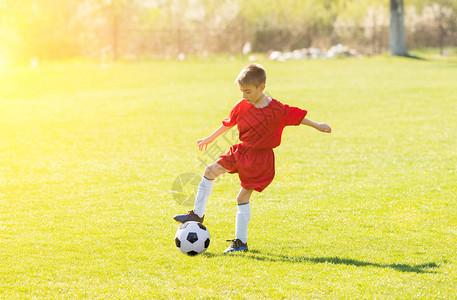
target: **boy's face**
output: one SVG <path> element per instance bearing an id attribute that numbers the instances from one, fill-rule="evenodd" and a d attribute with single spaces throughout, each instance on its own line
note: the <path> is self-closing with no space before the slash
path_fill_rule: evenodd
<path id="1" fill-rule="evenodd" d="M 251 85 L 247 84 L 248 85 L 239 85 L 240 90 L 242 93 L 244 99 L 248 102 L 252 104 L 254 104 L 261 100 L 263 96 L 263 92 L 265 88 L 265 84 L 262 84 L 257 87 L 255 85 Z"/>

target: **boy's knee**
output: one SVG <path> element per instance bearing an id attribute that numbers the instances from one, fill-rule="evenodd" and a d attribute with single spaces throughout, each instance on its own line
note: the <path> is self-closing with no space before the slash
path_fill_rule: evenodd
<path id="1" fill-rule="evenodd" d="M 229 171 L 217 163 L 212 163 L 214 164 L 209 165 L 205 168 L 204 175 L 206 178 L 212 180 L 221 175 Z"/>
<path id="2" fill-rule="evenodd" d="M 206 167 L 204 171 L 204 176 L 208 179 L 212 180 L 216 178 L 218 176 L 216 168 L 215 169 L 214 165 L 210 165 Z"/>

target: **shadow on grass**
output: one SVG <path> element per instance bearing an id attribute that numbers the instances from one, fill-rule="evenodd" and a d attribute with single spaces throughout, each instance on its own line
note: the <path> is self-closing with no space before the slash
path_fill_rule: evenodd
<path id="1" fill-rule="evenodd" d="M 408 58 L 418 60 L 428 61 L 429 59 L 422 57 L 414 55 L 408 54 L 407 55 L 403 57 Z"/>
<path id="2" fill-rule="evenodd" d="M 409 54 L 405 56 L 399 56 L 408 59 L 416 60 L 421 61 L 431 61 L 429 62 L 436 61 L 443 61 L 450 65 L 454 65 L 457 64 L 456 56 L 455 55 L 449 56 L 428 57 L 427 57 L 410 54 Z"/>
<path id="3" fill-rule="evenodd" d="M 381 264 L 351 259 L 336 257 L 317 257 L 295 256 L 282 255 L 269 253 L 263 253 L 257 250 L 254 250 L 247 253 L 227 254 L 220 254 L 204 253 L 203 255 L 210 258 L 215 257 L 219 257 L 227 255 L 233 256 L 237 256 L 260 261 L 277 262 L 302 263 L 328 263 L 338 265 L 344 265 L 360 267 L 366 267 L 389 268 L 400 272 L 425 273 L 438 273 L 430 269 L 435 269 L 440 267 L 435 263 L 427 263 L 415 265 L 405 264 Z"/>

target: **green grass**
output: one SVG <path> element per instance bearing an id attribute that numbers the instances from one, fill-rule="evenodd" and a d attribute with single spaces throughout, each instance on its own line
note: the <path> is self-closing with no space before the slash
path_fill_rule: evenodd
<path id="1" fill-rule="evenodd" d="M 240 187 L 237 175 L 226 175 L 217 181 L 207 209 L 205 222 L 213 240 L 206 254 L 195 257 L 184 256 L 176 248 L 173 241 L 177 225 L 171 217 L 190 209 L 176 203 L 171 192 L 173 182 L 182 173 L 201 173 L 204 165 L 230 145 L 221 138 L 208 153 L 198 153 L 195 140 L 212 133 L 241 95 L 233 79 L 247 62 L 226 60 L 121 64 L 104 69 L 92 64 L 54 64 L 32 70 L 18 67 L 0 71 L 0 298 L 235 298 L 457 298 L 457 175 L 457 64 L 444 60 L 385 58 L 292 62 L 262 62 L 268 71 L 267 91 L 279 100 L 307 109 L 311 120 L 328 122 L 334 131 L 329 136 L 304 126 L 286 128 L 281 146 L 276 149 L 276 179 L 262 194 L 255 193 L 251 199 L 252 217 L 249 229 L 249 253 L 227 256 L 220 254 L 228 245 L 224 239 L 234 238 L 235 197 Z M 184 194 L 193 193 L 194 187 L 186 186 Z"/>

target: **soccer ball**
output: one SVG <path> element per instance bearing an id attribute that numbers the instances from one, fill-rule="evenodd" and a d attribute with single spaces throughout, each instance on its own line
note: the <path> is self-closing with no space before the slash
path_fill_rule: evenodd
<path id="1" fill-rule="evenodd" d="M 206 251 L 210 243 L 210 235 L 208 230 L 202 223 L 193 221 L 188 221 L 190 222 L 183 223 L 178 229 L 175 236 L 175 241 L 176 245 L 181 252 L 190 256 L 194 256 Z"/>

